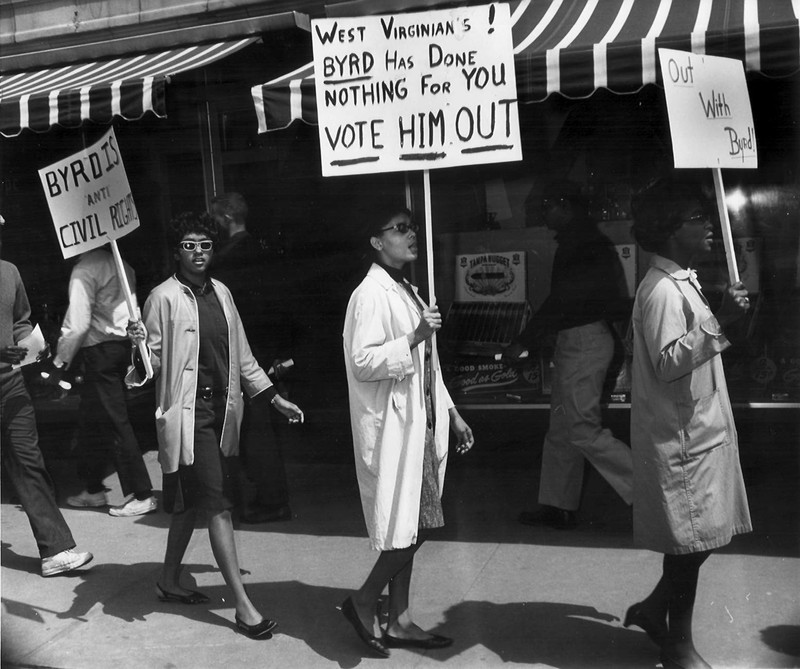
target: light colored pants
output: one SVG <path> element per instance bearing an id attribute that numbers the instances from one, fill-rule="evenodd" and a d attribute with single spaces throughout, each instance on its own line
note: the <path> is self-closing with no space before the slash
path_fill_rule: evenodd
<path id="1" fill-rule="evenodd" d="M 605 378 L 614 354 L 614 339 L 606 322 L 600 321 L 560 331 L 557 338 L 554 361 L 549 429 L 544 441 L 538 503 L 573 511 L 579 507 L 584 471 L 584 457 L 603 476 L 628 505 L 632 499 L 632 458 L 630 449 L 626 444 L 615 438 L 609 429 L 602 427 L 600 402 Z"/>

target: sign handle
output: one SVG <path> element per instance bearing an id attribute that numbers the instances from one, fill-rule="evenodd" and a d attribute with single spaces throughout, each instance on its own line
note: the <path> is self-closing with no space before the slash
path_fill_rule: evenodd
<path id="1" fill-rule="evenodd" d="M 717 204 L 728 270 L 729 280 L 732 285 L 739 282 L 740 278 L 736 261 L 736 257 L 728 211 L 725 202 L 725 193 L 720 168 L 712 168 Z"/>
<path id="2" fill-rule="evenodd" d="M 430 173 L 428 169 L 423 170 L 424 194 L 424 207 L 426 230 L 426 242 L 427 272 L 429 295 L 429 303 L 432 307 L 435 303 L 435 296 L 433 262 L 433 241 L 431 196 Z"/>
<path id="3" fill-rule="evenodd" d="M 432 220 L 431 192 L 430 175 L 429 169 L 423 169 L 425 223 L 426 227 L 425 231 L 426 245 L 427 269 L 429 305 L 434 306 L 436 302 L 434 283 L 433 229 Z M 433 361 L 437 361 L 437 346 L 436 335 L 434 334 L 431 339 L 432 348 L 431 352 Z"/>
<path id="4" fill-rule="evenodd" d="M 134 305 L 130 287 L 116 240 L 111 240 L 110 244 L 115 262 L 118 276 L 124 292 L 129 313 L 129 317 L 131 321 L 136 321 L 140 319 L 140 315 Z M 145 341 L 139 341 L 137 344 L 145 367 L 147 380 L 153 378 L 154 373 Z"/>

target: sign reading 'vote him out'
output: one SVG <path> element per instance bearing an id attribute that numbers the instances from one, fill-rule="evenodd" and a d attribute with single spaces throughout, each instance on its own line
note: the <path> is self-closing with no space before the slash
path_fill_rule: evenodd
<path id="1" fill-rule="evenodd" d="M 735 59 L 702 55 L 676 50 L 660 48 L 659 54 L 673 146 L 675 168 L 757 168 L 757 147 L 751 107 L 742 62 Z"/>
<path id="2" fill-rule="evenodd" d="M 521 160 L 521 151 L 509 5 L 495 4 L 407 14 L 312 20 L 315 81 L 323 176 L 437 168 Z"/>
<path id="3" fill-rule="evenodd" d="M 98 142 L 79 152 L 39 170 L 40 177 L 48 203 L 59 244 L 65 259 L 81 254 L 124 236 L 139 226 L 139 219 L 113 128 L 111 128 Z"/>

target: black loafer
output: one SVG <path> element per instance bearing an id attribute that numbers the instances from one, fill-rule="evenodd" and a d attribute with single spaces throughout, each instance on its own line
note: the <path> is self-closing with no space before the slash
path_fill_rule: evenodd
<path id="1" fill-rule="evenodd" d="M 163 602 L 180 603 L 190 605 L 205 603 L 210 601 L 209 596 L 197 591 L 190 591 L 190 595 L 184 595 L 176 593 L 172 593 L 164 590 L 157 582 L 155 588 L 158 599 Z"/>
<path id="2" fill-rule="evenodd" d="M 404 639 L 385 634 L 383 638 L 385 645 L 389 647 L 398 648 L 438 649 L 448 647 L 453 644 L 453 639 L 442 635 L 432 634 L 427 639 Z"/>
<path id="3" fill-rule="evenodd" d="M 344 600 L 341 606 L 342 613 L 355 630 L 359 637 L 370 650 L 382 657 L 390 657 L 390 652 L 381 640 L 371 634 L 364 626 L 361 622 L 358 616 L 350 596 Z"/>
<path id="4" fill-rule="evenodd" d="M 276 621 L 264 618 L 261 622 L 254 625 L 249 625 L 245 623 L 236 615 L 235 618 L 235 623 L 238 631 L 247 636 L 254 639 L 258 639 L 271 638 L 271 632 L 277 625 Z"/>
<path id="5" fill-rule="evenodd" d="M 574 529 L 577 525 L 577 520 L 575 512 L 545 505 L 543 505 L 537 511 L 531 512 L 524 511 L 519 515 L 518 520 L 522 524 L 535 526 L 540 525 L 545 525 L 555 529 L 564 530 L 569 530 Z"/>
<path id="6" fill-rule="evenodd" d="M 623 624 L 626 629 L 632 625 L 640 627 L 656 645 L 661 646 L 668 634 L 668 629 L 665 621 L 659 621 L 653 620 L 646 615 L 641 603 L 636 603 L 629 608 L 626 613 Z"/>

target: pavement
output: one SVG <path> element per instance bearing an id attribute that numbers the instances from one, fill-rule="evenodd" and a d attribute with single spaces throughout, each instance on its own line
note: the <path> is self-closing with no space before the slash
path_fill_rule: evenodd
<path id="1" fill-rule="evenodd" d="M 26 516 L 3 489 L 1 508 L 2 666 L 77 669 L 287 667 L 498 667 L 517 665 L 528 667 L 635 669 L 659 667 L 658 651 L 641 630 L 621 626 L 626 608 L 647 594 L 660 576 L 660 555 L 632 547 L 630 511 L 596 473 L 589 471 L 577 530 L 561 531 L 520 525 L 515 518 L 536 499 L 542 426 L 526 427 L 522 411 L 513 415 L 465 416 L 477 434 L 477 445 L 469 455 L 451 460 L 443 500 L 447 526 L 421 548 L 415 562 L 412 609 L 419 625 L 455 639 L 453 647 L 433 651 L 394 649 L 389 659 L 372 658 L 338 610 L 343 599 L 364 580 L 377 555 L 368 548 L 345 428 L 309 423 L 296 432 L 286 450 L 293 519 L 281 523 L 238 526 L 236 534 L 241 568 L 248 591 L 262 613 L 280 622 L 272 639 L 254 641 L 236 632 L 228 591 L 212 555 L 205 528 L 196 529 L 187 554 L 185 585 L 209 594 L 210 604 L 191 606 L 159 602 L 153 591 L 164 550 L 169 517 L 163 512 L 132 518 L 113 518 L 101 510 L 62 509 L 80 548 L 94 552 L 94 562 L 68 575 L 44 579 Z M 795 415 L 776 428 L 771 420 L 753 423 L 742 438 L 742 456 L 755 530 L 713 554 L 702 570 L 695 612 L 695 640 L 700 653 L 716 668 L 800 668 L 800 545 L 797 420 Z M 45 452 L 61 500 L 79 490 L 71 457 L 50 449 Z M 153 450 L 144 454 L 153 480 L 160 490 L 160 471 Z M 112 504 L 123 500 L 115 474 L 107 478 Z"/>

